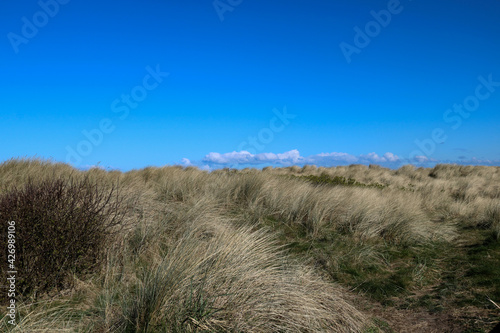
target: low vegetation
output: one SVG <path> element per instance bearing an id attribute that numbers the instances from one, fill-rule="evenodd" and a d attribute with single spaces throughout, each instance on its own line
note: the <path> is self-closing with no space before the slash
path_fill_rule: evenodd
<path id="1" fill-rule="evenodd" d="M 500 302 L 500 168 L 441 165 L 428 169 L 405 166 L 397 170 L 359 165 L 330 168 L 303 167 L 202 171 L 195 168 L 168 167 L 134 170 L 125 173 L 95 169 L 83 172 L 66 165 L 37 160 L 9 160 L 0 165 L 0 216 L 2 223 L 0 246 L 7 248 L 7 221 L 16 220 L 17 309 L 16 326 L 9 325 L 6 314 L 0 321 L 0 330 L 12 332 L 423 332 L 488 332 L 500 319 L 500 310 L 493 305 Z M 4 305 L 8 301 L 5 289 L 0 299 Z M 5 263 L 0 268 L 3 277 L 8 269 Z M 6 253 L 1 253 L 0 260 L 7 263 Z"/>
<path id="2" fill-rule="evenodd" d="M 16 221 L 16 241 L 15 266 L 21 273 L 16 282 L 16 290 L 26 297 L 39 293 L 45 293 L 57 289 L 65 288 L 65 283 L 72 283 L 68 278 L 68 272 L 78 274 L 93 270 L 100 264 L 108 240 L 113 228 L 122 224 L 121 218 L 123 214 L 120 209 L 120 201 L 112 200 L 116 188 L 101 189 L 100 184 L 92 183 L 87 177 L 80 180 L 55 178 L 36 182 L 30 177 L 25 185 L 8 188 L 0 195 L 0 221 Z M 7 249 L 7 237 L 1 237 L 0 248 Z M 7 251 L 1 251 L 0 262 L 7 263 Z M 7 265 L 2 265 L 0 269 L 2 276 L 6 276 L 7 269 Z M 2 293 L 0 297 L 5 298 L 8 293 Z"/>

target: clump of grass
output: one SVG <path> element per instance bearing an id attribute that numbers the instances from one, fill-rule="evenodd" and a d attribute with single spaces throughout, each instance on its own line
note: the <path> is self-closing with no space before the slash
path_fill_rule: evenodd
<path id="1" fill-rule="evenodd" d="M 379 183 L 375 183 L 365 184 L 357 181 L 353 178 L 348 178 L 341 176 L 336 176 L 332 177 L 325 173 L 324 173 L 319 176 L 313 175 L 303 176 L 299 176 L 298 178 L 307 180 L 313 184 L 322 185 L 326 184 L 329 185 L 347 186 L 366 187 L 370 187 L 377 188 L 381 189 L 389 185 L 384 185 Z"/>
<path id="2" fill-rule="evenodd" d="M 485 213 L 486 217 L 486 219 L 488 222 L 495 238 L 500 241 L 500 201 L 495 201 L 497 202 L 491 202 L 486 209 Z"/>
<path id="3" fill-rule="evenodd" d="M 93 270 L 99 265 L 108 238 L 113 228 L 121 223 L 123 213 L 120 209 L 120 200 L 114 197 L 118 193 L 115 187 L 107 189 L 102 188 L 96 183 L 92 183 L 86 178 L 81 180 L 56 178 L 37 182 L 29 180 L 25 186 L 11 188 L 0 195 L 0 219 L 3 225 L 1 229 L 0 247 L 7 248 L 7 221 L 15 221 L 16 240 L 15 267 L 20 273 L 16 282 L 17 292 L 25 297 L 47 292 L 54 288 L 65 288 L 69 274 L 78 274 Z M 6 251 L 1 251 L 0 262 L 7 262 Z M 6 265 L 1 265 L 1 275 L 5 276 L 7 269 Z"/>
<path id="4" fill-rule="evenodd" d="M 318 187 L 295 179 L 282 179 L 271 179 L 262 186 L 258 202 L 262 213 L 271 216 L 288 224 L 302 224 L 309 234 L 319 237 L 324 233 L 332 230 L 353 234 L 361 240 L 374 239 L 383 239 L 389 242 L 402 244 L 423 243 L 439 238 L 450 240 L 454 237 L 454 227 L 449 225 L 432 223 L 422 208 L 422 202 L 420 198 L 398 190 L 368 188 L 355 186 L 337 186 L 333 187 L 325 186 Z"/>
<path id="5" fill-rule="evenodd" d="M 227 225 L 222 229 L 219 224 L 202 223 L 188 227 L 184 234 L 163 257 L 156 257 L 151 264 L 144 266 L 143 271 L 133 270 L 139 273 L 123 300 L 119 302 L 120 314 L 116 315 L 113 326 L 117 331 L 132 332 L 163 331 L 174 332 L 219 332 L 223 331 L 282 332 L 296 331 L 305 332 L 360 332 L 365 322 L 365 317 L 343 299 L 342 289 L 315 277 L 311 270 L 288 260 L 282 250 L 278 248 L 268 234 L 262 230 L 252 232 L 248 227 L 235 229 Z"/>

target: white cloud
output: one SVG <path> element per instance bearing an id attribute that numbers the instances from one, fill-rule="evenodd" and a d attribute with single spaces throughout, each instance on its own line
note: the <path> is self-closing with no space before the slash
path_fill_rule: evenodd
<path id="1" fill-rule="evenodd" d="M 366 155 L 361 155 L 361 162 L 364 163 L 374 163 L 381 164 L 400 161 L 400 158 L 396 155 L 390 152 L 385 153 L 383 156 L 380 156 L 374 152 L 373 152 Z"/>
<path id="2" fill-rule="evenodd" d="M 400 160 L 400 158 L 396 155 L 392 153 L 388 152 L 384 154 L 384 157 L 387 161 L 392 162 L 396 162 Z"/>
<path id="3" fill-rule="evenodd" d="M 252 159 L 256 157 L 247 151 L 243 151 L 239 152 L 233 151 L 235 152 L 221 154 L 216 152 L 212 152 L 204 157 L 203 161 L 207 163 L 218 164 L 241 164 L 250 163 Z"/>
<path id="4" fill-rule="evenodd" d="M 182 158 L 181 163 L 181 165 L 185 166 L 188 167 L 186 166 L 191 166 L 192 164 L 190 160 L 186 158 Z"/>
<path id="5" fill-rule="evenodd" d="M 298 163 L 300 163 L 303 159 L 300 155 L 299 151 L 295 149 L 281 154 L 277 154 L 278 160 L 285 162 Z"/>
<path id="6" fill-rule="evenodd" d="M 420 155 L 418 155 L 414 157 L 414 161 L 418 162 L 419 163 L 424 163 L 429 161 L 429 158 L 426 156 Z"/>
<path id="7" fill-rule="evenodd" d="M 313 164 L 317 164 L 320 165 L 324 163 L 333 163 L 337 162 L 348 163 L 355 163 L 360 159 L 356 157 L 347 153 L 336 152 L 332 152 L 330 153 L 322 153 L 308 157 L 307 160 L 313 163 Z"/>
<path id="8" fill-rule="evenodd" d="M 208 164 L 217 164 L 221 165 L 244 164 L 256 165 L 261 164 L 288 164 L 301 163 L 302 158 L 298 150 L 293 150 L 280 154 L 268 153 L 252 154 L 247 151 L 235 152 L 237 151 L 222 154 L 215 152 L 211 152 L 204 157 L 202 161 Z"/>
<path id="9" fill-rule="evenodd" d="M 383 157 L 381 157 L 377 154 L 373 152 L 366 155 L 361 155 L 361 158 L 366 161 L 370 163 L 379 163 L 386 162 L 386 159 Z"/>

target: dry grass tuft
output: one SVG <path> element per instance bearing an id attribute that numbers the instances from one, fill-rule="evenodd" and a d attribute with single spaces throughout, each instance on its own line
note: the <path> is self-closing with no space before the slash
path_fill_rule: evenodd
<path id="1" fill-rule="evenodd" d="M 219 224 L 204 223 L 192 226 L 162 258 L 158 257 L 139 274 L 128 297 L 120 302 L 121 314 L 112 327 L 121 330 L 137 332 L 164 330 L 175 332 L 216 331 L 242 331 L 265 332 L 293 331 L 312 332 L 326 331 L 339 332 L 360 332 L 365 318 L 342 298 L 342 289 L 321 280 L 309 269 L 289 262 L 281 251 L 274 245 L 271 237 L 263 231 L 252 231 L 247 228 L 234 229 L 230 227 L 221 228 Z"/>

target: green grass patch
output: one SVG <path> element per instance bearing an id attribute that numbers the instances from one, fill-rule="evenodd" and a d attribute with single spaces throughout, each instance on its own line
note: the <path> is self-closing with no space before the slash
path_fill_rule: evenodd
<path id="1" fill-rule="evenodd" d="M 372 321 L 374 323 L 362 332 L 367 333 L 394 333 L 394 332 L 390 327 L 390 325 L 385 321 L 381 319 L 377 318 L 373 318 Z"/>
<path id="2" fill-rule="evenodd" d="M 415 287 L 432 283 L 436 278 L 432 264 L 440 252 L 439 244 L 420 246 L 399 246 L 379 240 L 362 242 L 350 235 L 333 232 L 325 233 L 320 237 L 310 237 L 304 227 L 298 224 L 293 226 L 280 222 L 273 218 L 268 218 L 263 224 L 277 232 L 280 242 L 294 255 L 313 258 L 317 265 L 327 273 L 333 280 L 365 294 L 374 300 L 388 304 L 392 303 L 392 298 L 409 294 Z"/>
<path id="3" fill-rule="evenodd" d="M 500 300 L 500 243 L 493 237 L 489 231 L 485 230 L 477 231 L 470 231 L 476 238 L 476 242 L 472 244 L 456 249 L 449 259 L 447 266 L 446 272 L 443 277 L 443 281 L 437 288 L 437 292 L 446 296 L 458 306 L 464 306 L 473 305 L 483 307 L 493 308 L 493 305 L 488 301 L 488 297 L 494 300 Z"/>

